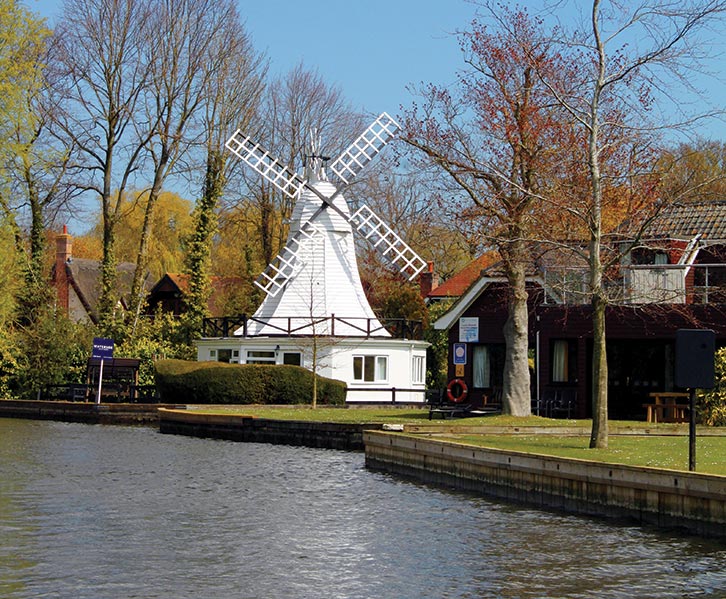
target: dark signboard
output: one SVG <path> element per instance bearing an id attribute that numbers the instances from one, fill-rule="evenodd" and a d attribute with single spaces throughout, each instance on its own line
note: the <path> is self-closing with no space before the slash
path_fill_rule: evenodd
<path id="1" fill-rule="evenodd" d="M 94 338 L 93 343 L 92 358 L 100 359 L 104 360 L 113 358 L 114 344 L 113 339 L 105 338 Z"/>

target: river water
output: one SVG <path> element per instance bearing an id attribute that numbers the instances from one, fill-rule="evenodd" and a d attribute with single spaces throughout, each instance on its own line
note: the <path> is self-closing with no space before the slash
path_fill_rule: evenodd
<path id="1" fill-rule="evenodd" d="M 515 598 L 726 597 L 726 544 L 615 523 L 536 510 L 413 483 L 365 469 L 363 454 L 260 444 L 247 444 L 163 435 L 151 428 L 103 426 L 0 419 L 0 595 L 3 599 L 252 598 Z"/>

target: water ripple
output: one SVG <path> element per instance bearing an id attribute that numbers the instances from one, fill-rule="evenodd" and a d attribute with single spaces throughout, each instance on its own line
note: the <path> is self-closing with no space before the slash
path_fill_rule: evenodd
<path id="1" fill-rule="evenodd" d="M 365 469 L 362 454 L 269 445 L 233 443 L 161 435 L 151 429 L 0 420 L 0 597 L 9 599 L 244 598 L 546 598 L 726 597 L 725 548 L 723 544 L 636 527 L 525 508 L 419 485 Z"/>

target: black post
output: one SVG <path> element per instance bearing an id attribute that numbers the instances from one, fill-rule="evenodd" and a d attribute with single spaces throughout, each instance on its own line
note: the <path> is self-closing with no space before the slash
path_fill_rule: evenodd
<path id="1" fill-rule="evenodd" d="M 689 471 L 696 471 L 696 411 L 695 400 L 696 388 L 690 388 L 690 407 L 689 430 Z"/>

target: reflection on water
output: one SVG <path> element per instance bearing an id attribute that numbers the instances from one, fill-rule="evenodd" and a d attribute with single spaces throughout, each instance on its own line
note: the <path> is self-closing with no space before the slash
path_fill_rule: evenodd
<path id="1" fill-rule="evenodd" d="M 0 598 L 174 598 L 350 598 L 491 597 L 515 598 L 726 597 L 726 545 L 627 526 L 534 510 L 424 486 L 365 470 L 362 454 L 259 444 L 245 444 L 161 435 L 152 429 L 99 426 L 0 419 Z"/>

